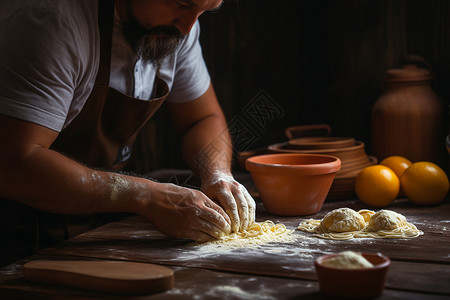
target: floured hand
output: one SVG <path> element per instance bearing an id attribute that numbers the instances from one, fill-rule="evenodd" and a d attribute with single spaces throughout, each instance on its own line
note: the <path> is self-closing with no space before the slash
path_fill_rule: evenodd
<path id="1" fill-rule="evenodd" d="M 150 207 L 138 213 L 148 218 L 154 224 L 157 229 L 166 234 L 174 237 L 190 239 L 201 242 L 217 239 L 231 232 L 230 219 L 224 210 L 200 191 L 179 186 L 172 184 L 166 184 L 158 183 L 158 189 L 154 189 L 152 200 L 148 203 Z"/>
<path id="2" fill-rule="evenodd" d="M 213 200 L 218 202 L 225 210 L 231 220 L 231 227 L 234 232 L 240 232 L 246 229 L 255 222 L 255 215 L 256 205 L 254 200 L 250 195 L 246 188 L 235 180 L 232 176 L 227 173 L 216 171 L 202 181 L 201 189 L 205 194 L 207 196 Z"/>

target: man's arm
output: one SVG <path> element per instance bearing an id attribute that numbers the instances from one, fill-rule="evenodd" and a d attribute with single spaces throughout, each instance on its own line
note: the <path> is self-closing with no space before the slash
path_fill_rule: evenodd
<path id="1" fill-rule="evenodd" d="M 191 168 L 200 178 L 202 183 L 202 190 L 207 196 L 221 204 L 231 218 L 233 231 L 237 231 L 245 229 L 255 221 L 255 202 L 244 187 L 234 180 L 230 169 L 232 153 L 231 143 L 226 121 L 211 84 L 207 91 L 200 97 L 192 101 L 184 103 L 169 103 L 168 107 L 176 130 L 183 135 L 182 145 L 184 158 Z"/>
<path id="2" fill-rule="evenodd" d="M 91 169 L 49 148 L 59 133 L 42 126 L 0 115 L 0 196 L 21 202 L 33 207 L 54 213 L 69 214 L 88 214 L 100 212 L 127 212 L 136 213 L 148 218 L 160 231 L 172 236 L 203 241 L 229 233 L 230 227 L 227 215 L 214 203 L 200 192 L 169 184 L 158 183 L 145 179 Z"/>

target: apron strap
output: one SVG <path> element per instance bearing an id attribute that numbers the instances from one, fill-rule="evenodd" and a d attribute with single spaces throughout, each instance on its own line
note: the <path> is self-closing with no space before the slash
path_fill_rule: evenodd
<path id="1" fill-rule="evenodd" d="M 95 85 L 100 86 L 108 86 L 110 78 L 110 66 L 111 58 L 112 40 L 114 17 L 114 0 L 98 0 L 98 20 L 100 36 L 100 59 L 99 68 L 96 79 Z"/>

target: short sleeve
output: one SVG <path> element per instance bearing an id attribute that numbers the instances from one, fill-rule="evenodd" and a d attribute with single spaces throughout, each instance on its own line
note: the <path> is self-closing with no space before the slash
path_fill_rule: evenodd
<path id="1" fill-rule="evenodd" d="M 200 31 L 200 26 L 198 20 L 194 25 L 191 31 L 180 47 L 178 52 L 174 79 L 172 89 L 167 101 L 181 103 L 191 101 L 199 97 L 205 93 L 210 84 L 210 77 L 205 62 L 203 58 L 201 46 L 199 41 Z"/>
<path id="2" fill-rule="evenodd" d="M 21 8 L 5 19 L 0 22 L 0 114 L 6 115 L 42 125 L 51 129 L 58 131 L 62 129 L 73 97 L 80 66 L 77 59 L 77 49 L 76 42 L 78 38 L 69 27 L 65 19 L 56 13 L 44 8 Z"/>

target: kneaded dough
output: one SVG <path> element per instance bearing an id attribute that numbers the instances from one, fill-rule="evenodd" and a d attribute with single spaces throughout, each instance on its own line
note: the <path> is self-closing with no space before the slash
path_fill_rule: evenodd
<path id="1" fill-rule="evenodd" d="M 360 230 L 365 227 L 365 221 L 363 216 L 357 212 L 352 209 L 348 208 L 340 208 L 331 211 L 322 219 L 321 224 L 322 229 L 326 232 L 347 232 Z"/>
<path id="2" fill-rule="evenodd" d="M 353 238 L 414 238 L 424 234 L 421 230 L 417 229 L 415 225 L 408 222 L 404 216 L 391 210 L 382 210 L 376 213 L 374 211 L 363 209 L 357 212 L 349 208 L 341 208 L 330 211 L 322 220 L 311 219 L 301 222 L 296 229 L 313 233 L 314 236 L 326 239 L 341 240 L 347 240 Z"/>
<path id="3" fill-rule="evenodd" d="M 344 269 L 357 269 L 368 268 L 373 267 L 373 264 L 368 261 L 361 253 L 350 251 L 343 251 L 332 257 L 324 260 L 320 263 L 324 266 L 335 268 Z"/>
<path id="4" fill-rule="evenodd" d="M 380 210 L 373 215 L 370 219 L 369 223 L 365 231 L 372 231 L 374 232 L 382 230 L 388 231 L 389 230 L 393 230 L 409 226 L 404 216 L 396 212 L 389 210 Z"/>
<path id="5" fill-rule="evenodd" d="M 369 222 L 371 218 L 375 213 L 374 211 L 366 209 L 362 209 L 357 212 L 363 217 L 366 224 L 366 226 Z"/>

